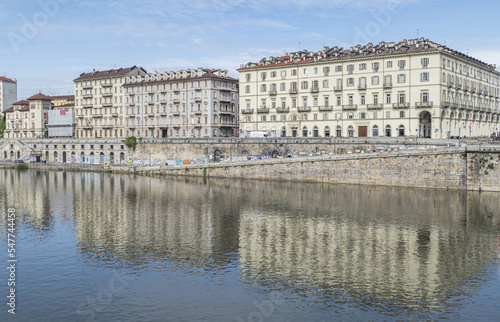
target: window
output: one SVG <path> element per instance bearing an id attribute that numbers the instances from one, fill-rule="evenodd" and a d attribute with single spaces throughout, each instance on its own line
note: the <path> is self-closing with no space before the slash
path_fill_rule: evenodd
<path id="1" fill-rule="evenodd" d="M 389 118 L 387 119 L 391 118 L 391 112 L 390 111 L 386 111 L 386 118 Z"/>
<path id="2" fill-rule="evenodd" d="M 350 106 L 353 106 L 353 102 L 354 104 L 353 100 L 353 96 L 351 95 L 348 96 L 348 101 Z"/>
<path id="3" fill-rule="evenodd" d="M 250 93 L 250 87 L 251 86 L 247 85 L 245 87 L 245 93 Z"/>
<path id="4" fill-rule="evenodd" d="M 261 75 L 261 77 L 264 81 L 266 78 L 266 74 L 267 76 L 266 72 L 262 72 Z"/>
<path id="5" fill-rule="evenodd" d="M 405 83 L 406 79 L 406 75 L 404 74 L 399 74 L 398 77 L 398 83 Z"/>
<path id="6" fill-rule="evenodd" d="M 365 95 L 361 95 L 361 105 L 365 105 L 366 104 L 365 101 L 366 103 Z"/>
<path id="7" fill-rule="evenodd" d="M 303 98 L 303 108 L 307 108 L 307 98 Z"/>
<path id="8" fill-rule="evenodd" d="M 337 106 L 340 106 L 341 104 L 341 97 L 339 96 L 337 96 L 336 103 Z"/>
<path id="9" fill-rule="evenodd" d="M 329 76 L 328 75 L 330 71 L 330 67 L 328 66 L 327 66 L 323 68 L 323 73 L 324 71 L 325 76 Z"/>
<path id="10" fill-rule="evenodd" d="M 323 88 L 328 88 L 328 80 L 323 80 Z"/>
<path id="11" fill-rule="evenodd" d="M 429 63 L 429 58 L 422 58 L 421 61 L 421 63 L 423 67 L 427 67 Z"/>
<path id="12" fill-rule="evenodd" d="M 422 103 L 426 103 L 429 102 L 429 93 L 427 92 L 421 92 L 421 101 Z"/>
<path id="13" fill-rule="evenodd" d="M 386 104 L 391 104 L 391 93 L 387 93 L 386 96 Z"/>
<path id="14" fill-rule="evenodd" d="M 308 87 L 308 82 L 307 81 L 303 81 L 301 84 L 301 88 L 303 89 L 307 89 Z"/>
<path id="15" fill-rule="evenodd" d="M 398 102 L 399 104 L 403 104 L 406 103 L 406 97 L 405 93 L 398 93 Z"/>
<path id="16" fill-rule="evenodd" d="M 405 111 L 400 111 L 400 118 L 404 118 L 405 116 Z"/>
<path id="17" fill-rule="evenodd" d="M 285 91 L 286 85 L 285 83 L 280 83 L 280 91 Z"/>
<path id="18" fill-rule="evenodd" d="M 379 83 L 379 76 L 373 76 L 372 79 L 372 85 L 378 85 Z"/>
<path id="19" fill-rule="evenodd" d="M 378 104 L 378 94 L 373 94 L 373 104 L 376 105 Z"/>
<path id="20" fill-rule="evenodd" d="M 346 85 L 349 86 L 354 86 L 354 78 L 347 78 L 346 83 L 347 81 Z"/>
<path id="21" fill-rule="evenodd" d="M 266 88 L 267 88 L 266 84 L 262 84 L 261 87 L 261 92 L 266 92 Z"/>
<path id="22" fill-rule="evenodd" d="M 261 106 L 262 108 L 266 108 L 266 99 L 262 99 L 261 102 Z"/>
<path id="23" fill-rule="evenodd" d="M 429 81 L 429 74 L 428 72 L 424 72 L 420 74 L 420 78 L 421 82 L 428 81 Z"/>
<path id="24" fill-rule="evenodd" d="M 317 74 L 318 73 L 318 69 L 316 66 L 314 69 L 314 74 Z"/>
<path id="25" fill-rule="evenodd" d="M 266 115 L 262 115 L 264 116 L 261 116 L 261 121 L 265 122 L 266 120 L 267 122 L 267 118 Z"/>
<path id="26" fill-rule="evenodd" d="M 303 70 L 303 77 L 307 77 L 307 70 L 305 67 Z"/>
<path id="27" fill-rule="evenodd" d="M 336 119 L 341 119 L 342 114 L 340 113 L 336 113 Z"/>
<path id="28" fill-rule="evenodd" d="M 353 64 L 349 64 L 348 66 L 347 64 L 347 70 L 349 74 L 352 74 L 354 69 L 354 65 Z"/>
<path id="29" fill-rule="evenodd" d="M 297 107 L 297 100 L 298 99 L 294 98 L 292 100 L 292 107 L 295 108 Z"/>
<path id="30" fill-rule="evenodd" d="M 291 75 L 294 76 L 298 75 L 297 74 L 297 70 L 295 69 L 294 69 L 291 71 Z"/>
<path id="31" fill-rule="evenodd" d="M 372 66 L 374 71 L 378 71 L 379 67 L 379 63 L 378 62 L 374 62 Z"/>
<path id="32" fill-rule="evenodd" d="M 281 107 L 284 108 L 286 107 L 286 100 L 287 99 L 283 98 L 281 100 Z"/>
<path id="33" fill-rule="evenodd" d="M 378 113 L 377 112 L 373 112 L 373 118 L 376 119 L 378 118 Z"/>
<path id="34" fill-rule="evenodd" d="M 405 64 L 407 62 L 404 60 L 399 60 L 398 62 L 398 66 L 400 69 L 404 69 L 405 68 Z"/>
<path id="35" fill-rule="evenodd" d="M 359 65 L 359 69 L 362 70 L 366 70 L 366 63 L 362 63 Z"/>
<path id="36" fill-rule="evenodd" d="M 270 75 L 272 76 L 270 77 L 274 77 L 272 78 L 276 77 L 277 74 L 276 71 L 272 71 Z"/>
<path id="37" fill-rule="evenodd" d="M 339 65 L 335 67 L 336 72 L 342 72 L 342 67 L 343 66 Z"/>
<path id="38" fill-rule="evenodd" d="M 366 113 L 365 112 L 361 112 L 360 114 L 360 118 L 363 119 L 367 118 L 366 117 Z"/>
<path id="39" fill-rule="evenodd" d="M 387 68 L 392 68 L 393 66 L 393 62 L 391 61 L 387 61 Z"/>
<path id="40" fill-rule="evenodd" d="M 329 97 L 327 96 L 325 97 L 324 98 L 324 103 L 327 108 L 329 105 Z"/>
<path id="41" fill-rule="evenodd" d="M 352 113 L 348 113 L 348 119 L 353 119 L 354 118 L 354 114 Z"/>

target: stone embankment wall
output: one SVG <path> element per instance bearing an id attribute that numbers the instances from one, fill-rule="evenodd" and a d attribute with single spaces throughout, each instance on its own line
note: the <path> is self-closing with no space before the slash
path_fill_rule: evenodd
<path id="1" fill-rule="evenodd" d="M 453 152 L 418 152 L 377 155 L 328 156 L 324 157 L 284 159 L 246 162 L 199 164 L 195 165 L 146 167 L 136 168 L 136 173 L 144 175 L 175 176 L 190 176 L 244 178 L 253 179 L 332 183 L 433 188 L 440 188 L 458 190 L 473 190 L 500 191 L 500 156 L 499 152 L 461 151 Z"/>

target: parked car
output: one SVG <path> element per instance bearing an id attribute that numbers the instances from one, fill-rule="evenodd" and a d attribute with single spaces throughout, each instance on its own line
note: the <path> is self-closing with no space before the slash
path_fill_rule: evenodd
<path id="1" fill-rule="evenodd" d="M 15 163 L 24 163 L 24 160 L 16 160 Z"/>

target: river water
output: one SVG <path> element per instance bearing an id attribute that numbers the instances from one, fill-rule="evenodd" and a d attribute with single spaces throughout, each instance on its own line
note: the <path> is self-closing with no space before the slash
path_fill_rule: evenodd
<path id="1" fill-rule="evenodd" d="M 472 320 L 496 320 L 500 314 L 500 195 L 496 193 L 478 193 L 435 190 L 259 181 L 231 179 L 155 178 L 92 173 L 50 172 L 0 170 L 0 198 L 5 215 L 1 217 L 1 238 L 0 258 L 7 267 L 8 208 L 15 208 L 16 299 L 16 315 L 9 314 L 7 305 L 9 270 L 0 272 L 0 289 L 4 302 L 0 320 L 37 321 L 296 321 L 434 319 Z"/>

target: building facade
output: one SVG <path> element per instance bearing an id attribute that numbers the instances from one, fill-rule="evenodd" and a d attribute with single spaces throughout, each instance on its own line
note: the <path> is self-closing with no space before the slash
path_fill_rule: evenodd
<path id="1" fill-rule="evenodd" d="M 11 107 L 13 103 L 17 101 L 17 83 L 16 79 L 12 78 L 0 77 L 0 113 Z"/>
<path id="2" fill-rule="evenodd" d="M 500 74 L 495 67 L 431 41 L 421 38 L 401 42 L 358 45 L 349 49 L 324 47 L 320 52 L 299 51 L 280 57 L 271 57 L 256 63 L 248 63 L 240 68 L 240 131 L 246 135 L 253 131 L 266 131 L 272 136 L 315 137 L 343 136 L 348 137 L 406 136 L 411 135 L 430 138 L 469 137 L 487 136 L 499 131 Z"/>
<path id="3" fill-rule="evenodd" d="M 124 85 L 125 91 L 125 124 L 127 136 L 134 136 L 146 138 L 185 137 L 205 137 L 236 136 L 238 128 L 237 120 L 238 116 L 238 80 L 228 76 L 227 71 L 198 68 L 194 69 L 127 77 Z"/>
<path id="4" fill-rule="evenodd" d="M 74 80 L 75 88 L 75 114 L 76 122 L 75 137 L 86 138 L 121 138 L 125 136 L 124 119 L 124 95 L 122 86 L 125 82 L 125 77 L 138 76 L 145 76 L 147 73 L 143 68 L 134 66 L 129 68 L 123 68 L 104 71 L 94 71 L 90 73 L 82 73 L 79 77 Z"/>
<path id="5" fill-rule="evenodd" d="M 14 103 L 12 107 L 4 111 L 6 126 L 4 136 L 4 138 L 39 138 L 47 136 L 47 114 L 52 108 L 51 97 L 38 93 L 25 100 Z"/>

